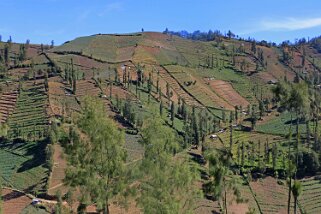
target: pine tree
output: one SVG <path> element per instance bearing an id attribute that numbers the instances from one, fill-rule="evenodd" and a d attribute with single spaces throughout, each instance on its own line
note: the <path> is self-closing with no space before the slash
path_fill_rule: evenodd
<path id="1" fill-rule="evenodd" d="M 49 88 L 48 79 L 48 72 L 45 72 L 45 78 L 44 83 L 45 89 L 48 93 Z"/>
<path id="2" fill-rule="evenodd" d="M 174 102 L 171 102 L 171 116 L 172 128 L 174 126 L 175 112 Z"/>
<path id="3" fill-rule="evenodd" d="M 73 143 L 68 146 L 67 150 L 69 166 L 66 173 L 65 183 L 70 186 L 79 188 L 81 193 L 80 208 L 83 209 L 89 201 L 94 202 L 98 210 L 108 214 L 110 199 L 114 196 L 121 192 L 124 186 L 124 170 L 126 157 L 126 153 L 124 147 L 124 137 L 123 133 L 119 131 L 113 121 L 106 116 L 105 108 L 103 104 L 100 100 L 90 97 L 85 97 L 83 104 L 83 112 L 79 120 L 75 121 L 76 126 Z M 87 135 L 85 139 L 79 136 L 79 130 L 83 135 Z"/>
<path id="4" fill-rule="evenodd" d="M 112 91 L 113 89 L 112 88 L 113 84 L 111 80 L 110 75 L 109 76 L 109 87 L 110 85 L 109 92 L 110 90 L 109 98 L 112 99 Z"/>
<path id="5" fill-rule="evenodd" d="M 140 185 L 140 195 L 137 201 L 144 213 L 153 213 L 157 214 L 168 213 L 191 213 L 193 208 L 193 202 L 195 199 L 196 192 L 192 185 L 196 178 L 196 173 L 191 167 L 189 163 L 184 162 L 180 159 L 176 159 L 173 162 L 173 157 L 180 146 L 177 142 L 175 134 L 172 129 L 163 125 L 161 118 L 154 118 L 144 122 L 142 134 L 143 138 L 142 142 L 145 149 L 145 154 L 140 167 L 145 176 Z"/>
<path id="6" fill-rule="evenodd" d="M 0 176 L 0 214 L 3 214 L 3 207 L 2 192 L 2 182 L 1 173 Z"/>
<path id="7" fill-rule="evenodd" d="M 160 109 L 159 107 L 160 111 L 160 115 L 162 118 L 163 112 L 163 102 L 161 98 L 160 105 Z"/>
<path id="8" fill-rule="evenodd" d="M 206 158 L 209 163 L 209 174 L 210 178 L 208 183 L 206 185 L 206 191 L 211 194 L 218 199 L 223 201 L 222 205 L 224 214 L 228 214 L 228 209 L 227 202 L 228 204 L 227 196 L 227 192 L 232 192 L 235 197 L 231 197 L 238 203 L 243 201 L 239 187 L 241 181 L 235 176 L 230 168 L 232 160 L 228 152 L 222 151 L 218 151 L 216 152 L 212 152 L 208 154 Z"/>
<path id="9" fill-rule="evenodd" d="M 244 142 L 242 142 L 241 153 L 241 164 L 243 168 L 245 164 L 245 149 Z"/>

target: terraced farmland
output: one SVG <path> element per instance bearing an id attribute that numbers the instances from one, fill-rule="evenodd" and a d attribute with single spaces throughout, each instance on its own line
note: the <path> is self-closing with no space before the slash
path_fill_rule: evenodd
<path id="1" fill-rule="evenodd" d="M 76 86 L 77 84 L 76 96 L 82 97 L 83 96 L 89 95 L 90 96 L 98 96 L 100 92 L 101 92 L 99 87 L 97 87 L 95 82 L 92 80 L 78 80 Z"/>
<path id="2" fill-rule="evenodd" d="M 267 178 L 261 180 L 253 181 L 255 182 L 250 182 L 250 185 L 255 196 L 262 211 L 262 213 L 266 213 L 273 214 L 271 213 L 286 214 L 287 212 L 287 207 L 288 191 L 287 187 L 283 185 L 278 185 L 277 180 L 271 177 L 267 177 Z M 291 209 L 293 209 L 293 201 L 291 201 Z M 290 198 L 293 200 L 293 197 Z"/>
<path id="3" fill-rule="evenodd" d="M 8 123 L 10 129 L 8 133 L 9 137 L 14 138 L 20 137 L 23 138 L 30 138 L 31 136 L 35 139 L 39 139 L 43 138 L 47 131 L 48 125 L 48 117 L 46 112 L 48 105 L 48 98 L 45 92 L 44 84 L 40 82 L 35 85 L 30 85 L 26 84 L 26 89 L 22 89 L 17 100 L 16 107 L 12 114 L 9 118 Z"/>
<path id="4" fill-rule="evenodd" d="M 302 193 L 299 199 L 299 203 L 304 212 L 308 214 L 311 213 L 321 213 L 321 179 L 317 177 L 313 177 L 311 178 L 302 180 Z"/>
<path id="5" fill-rule="evenodd" d="M 232 86 L 232 85 L 224 81 L 220 80 L 216 80 L 212 81 L 209 81 L 209 84 L 211 87 L 215 92 L 218 95 L 228 102 L 230 104 L 233 106 L 242 106 L 243 108 L 247 107 L 250 103 L 236 92 Z"/>
<path id="6" fill-rule="evenodd" d="M 7 92 L 3 93 L 0 97 L 0 123 L 5 123 L 10 115 L 11 115 L 15 108 L 16 103 L 18 95 L 18 91 L 10 91 L 12 92 Z"/>
<path id="7" fill-rule="evenodd" d="M 214 108 L 219 108 L 217 109 L 224 108 L 230 110 L 234 110 L 234 106 L 231 105 L 224 100 L 215 93 L 205 84 L 201 80 L 196 77 L 192 76 L 193 73 L 190 68 L 187 68 L 179 66 L 166 66 L 166 68 L 173 77 L 188 91 L 192 94 L 195 99 L 199 100 L 203 105 Z"/>
<path id="8" fill-rule="evenodd" d="M 174 78 L 169 74 L 167 70 L 160 66 L 157 66 L 156 68 L 159 73 L 160 77 L 167 83 L 168 83 L 173 90 L 177 95 L 178 96 L 182 98 L 180 99 L 183 99 L 187 105 L 199 107 L 202 105 L 194 98 L 183 89 L 182 88 L 175 78 Z M 166 90 L 165 86 L 162 90 Z"/>
<path id="9" fill-rule="evenodd" d="M 8 189 L 3 189 L 2 191 L 2 195 L 4 204 L 2 212 L 5 213 L 12 214 L 16 214 L 21 213 L 22 210 L 32 202 L 32 199 L 28 197 L 24 194 L 19 192 Z"/>

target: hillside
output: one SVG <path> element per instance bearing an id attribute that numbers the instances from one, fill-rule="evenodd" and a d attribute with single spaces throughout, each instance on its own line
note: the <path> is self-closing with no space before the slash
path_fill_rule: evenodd
<path id="1" fill-rule="evenodd" d="M 66 43 L 49 51 L 47 55 L 53 61 L 63 69 L 69 63 L 72 57 L 75 65 L 79 70 L 86 73 L 93 68 L 97 69 L 103 73 L 107 71 L 109 67 L 120 66 L 129 62 L 136 66 L 139 64 L 143 66 L 145 75 L 147 78 L 149 73 L 154 73 L 153 77 L 159 72 L 156 66 L 161 66 L 165 69 L 165 73 L 161 76 L 159 82 L 164 78 L 166 83 L 171 78 L 181 86 L 176 88 L 174 83 L 172 90 L 178 96 L 185 92 L 180 92 L 180 87 L 204 106 L 209 108 L 233 110 L 235 106 L 241 106 L 245 109 L 249 103 L 256 104 L 257 100 L 254 95 L 263 92 L 264 96 L 269 97 L 269 86 L 265 83 L 282 78 L 286 75 L 289 79 L 293 79 L 295 75 L 294 71 L 290 68 L 279 62 L 280 49 L 273 47 L 269 48 L 264 46 L 256 45 L 256 49 L 263 52 L 264 62 L 259 62 L 258 55 L 251 52 L 251 42 L 223 39 L 219 41 L 205 42 L 188 40 L 175 36 L 151 32 L 123 35 L 95 35 L 88 37 L 82 37 Z M 215 87 L 215 83 L 225 85 L 222 87 Z M 214 82 L 219 80 L 222 82 Z"/>
<path id="2" fill-rule="evenodd" d="M 144 181 L 135 171 L 139 171 L 146 152 L 143 143 L 145 122 L 159 116 L 163 126 L 171 130 L 180 144 L 172 161 L 185 160 L 187 165 L 196 166 L 198 174 L 192 186 L 202 193 L 195 203 L 194 213 L 221 213 L 224 206 L 222 202 L 206 192 L 205 187 L 210 178 L 209 166 L 203 161 L 209 151 L 229 151 L 233 164 L 233 176 L 241 180 L 240 188 L 246 200 L 239 204 L 235 203 L 232 191 L 227 193 L 232 199 L 228 206 L 228 213 L 236 212 L 245 213 L 251 208 L 255 209 L 255 213 L 286 213 L 288 200 L 287 171 L 287 162 L 299 141 L 302 159 L 298 175 L 300 179 L 306 176 L 310 177 L 302 180 L 305 189 L 299 199 L 300 210 L 319 210 L 321 198 L 313 189 L 319 179 L 315 174 L 321 172 L 319 161 L 321 156 L 319 150 L 321 126 L 318 98 L 320 91 L 321 55 L 314 42 L 306 42 L 302 44 L 284 44 L 277 46 L 265 42 L 251 41 L 221 36 L 209 41 L 191 40 L 169 34 L 154 32 L 144 32 L 129 34 L 100 34 L 78 38 L 55 47 L 31 44 L 21 44 L 0 42 L 0 137 L 0 179 L 5 186 L 43 197 L 53 199 L 58 190 L 65 195 L 70 188 L 64 184 L 65 171 L 68 166 L 68 148 L 72 142 L 71 135 L 76 119 L 83 110 L 83 104 L 88 96 L 93 97 L 104 104 L 105 116 L 112 119 L 124 135 L 126 155 L 125 165 L 130 169 L 128 185 L 140 188 L 139 184 Z M 289 109 L 271 90 L 280 86 L 280 82 L 287 92 L 279 96 L 290 101 L 290 96 L 294 89 L 306 90 L 306 112 L 310 112 L 308 117 L 298 115 L 293 106 Z M 135 213 L 142 212 L 133 196 L 129 201 L 129 208 Z M 116 213 L 124 213 L 122 205 L 116 198 L 111 209 Z M 311 206 L 308 201 L 312 197 L 317 202 L 315 207 Z M 316 164 L 312 171 L 308 166 L 309 160 Z M 290 201 L 291 211 L 294 206 L 293 197 Z M 14 200 L 8 199 L 6 203 L 15 204 Z M 76 196 L 82 195 L 78 189 Z M 7 50 L 9 55 L 2 54 Z"/>

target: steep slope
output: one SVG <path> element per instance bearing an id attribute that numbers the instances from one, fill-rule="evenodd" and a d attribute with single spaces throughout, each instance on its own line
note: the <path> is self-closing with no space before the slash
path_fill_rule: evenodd
<path id="1" fill-rule="evenodd" d="M 266 45 L 256 45 L 257 51 L 253 52 L 252 42 L 222 38 L 218 40 L 207 42 L 189 40 L 175 36 L 153 32 L 140 33 L 119 35 L 101 34 L 78 38 L 51 50 L 47 54 L 50 59 L 63 69 L 70 64 L 70 58 L 74 61 L 76 68 L 84 73 L 86 77 L 92 76 L 92 70 L 105 71 L 114 68 L 120 69 L 123 64 L 133 64 L 133 70 L 130 77 L 135 77 L 136 66 L 140 65 L 146 68 L 143 75 L 147 78 L 152 71 L 151 66 L 164 66 L 168 71 L 175 70 L 170 76 L 165 72 L 160 72 L 161 81 L 167 82 L 174 91 L 173 101 L 177 103 L 178 95 L 188 93 L 186 100 L 196 99 L 205 106 L 220 109 L 233 110 L 236 105 L 245 107 L 249 104 L 257 104 L 257 94 L 263 94 L 264 98 L 270 97 L 270 87 L 266 84 L 271 80 L 277 80 L 286 77 L 290 80 L 296 76 L 294 69 L 280 61 L 282 53 L 281 49 L 277 47 L 270 47 Z M 183 72 L 175 72 L 176 66 Z M 190 105 L 196 105 L 192 101 Z M 193 98 L 188 98 L 191 94 Z"/>

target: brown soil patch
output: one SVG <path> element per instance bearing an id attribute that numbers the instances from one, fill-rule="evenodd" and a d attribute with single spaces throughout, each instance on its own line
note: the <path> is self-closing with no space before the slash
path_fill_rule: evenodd
<path id="1" fill-rule="evenodd" d="M 294 72 L 290 71 L 287 67 L 280 62 L 278 58 L 279 58 L 279 54 L 272 48 L 265 47 L 263 46 L 259 46 L 259 48 L 263 50 L 264 59 L 268 61 L 267 68 L 267 72 L 277 79 L 283 78 L 286 75 L 288 79 L 289 80 L 293 80 L 295 76 Z"/>
<path id="2" fill-rule="evenodd" d="M 15 108 L 17 99 L 18 99 L 18 91 L 14 90 L 16 91 L 6 92 L 0 95 L 0 123 L 2 123 L 6 122 L 8 118 L 13 112 Z"/>
<path id="3" fill-rule="evenodd" d="M 3 203 L 3 213 L 6 214 L 18 214 L 27 206 L 32 202 L 32 199 L 31 199 L 25 195 L 25 194 L 8 189 L 4 188 L 2 191 Z"/>
<path id="4" fill-rule="evenodd" d="M 250 185 L 257 199 L 263 213 L 272 213 L 287 214 L 287 210 L 288 188 L 286 186 L 278 184 L 276 179 L 271 177 L 267 177 L 267 178 L 260 180 L 250 182 Z M 291 197 L 292 201 L 291 203 L 291 207 L 293 207 L 293 197 Z"/>
<path id="5" fill-rule="evenodd" d="M 184 100 L 187 105 L 192 106 L 201 107 L 202 105 L 193 97 L 186 92 L 173 77 L 169 74 L 167 70 L 160 66 L 156 66 L 155 68 L 159 73 L 159 85 L 161 88 L 163 94 L 166 94 L 166 87 L 167 83 L 168 83 L 171 89 L 174 93 L 173 92 L 173 97 L 171 98 L 174 102 L 178 102 L 178 97 L 179 97 Z M 157 74 L 155 74 L 154 73 L 153 78 L 154 85 L 156 85 L 157 78 Z"/>
<path id="6" fill-rule="evenodd" d="M 53 169 L 50 178 L 50 182 L 48 192 L 49 195 L 55 195 L 58 190 L 60 190 L 62 193 L 63 194 L 67 192 L 68 191 L 67 188 L 65 188 L 63 184 L 63 180 L 65 177 L 65 170 L 67 166 L 67 164 L 66 160 L 64 156 L 64 152 L 62 147 L 58 144 L 54 144 L 53 146 L 54 150 L 53 159 Z"/>
<path id="7" fill-rule="evenodd" d="M 217 94 L 233 106 L 240 106 L 245 107 L 249 105 L 249 102 L 239 94 L 235 91 L 231 84 L 221 80 L 212 80 L 214 81 L 209 81 L 209 84 L 211 87 L 215 92 Z"/>
<path id="8" fill-rule="evenodd" d="M 77 83 L 76 96 L 87 96 L 85 95 L 94 96 L 98 96 L 100 92 L 100 90 L 98 86 L 97 88 L 95 81 L 91 80 L 78 80 Z"/>
<path id="9" fill-rule="evenodd" d="M 130 47 L 118 48 L 117 51 L 117 61 L 127 61 L 132 59 L 135 49 L 135 47 L 131 46 Z"/>

